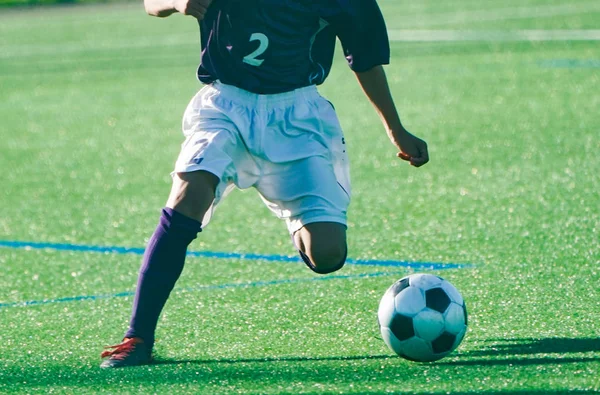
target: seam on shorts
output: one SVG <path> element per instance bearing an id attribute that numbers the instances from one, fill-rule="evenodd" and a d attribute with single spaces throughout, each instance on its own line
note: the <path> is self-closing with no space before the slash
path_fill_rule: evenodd
<path id="1" fill-rule="evenodd" d="M 337 183 L 344 193 L 345 193 L 349 200 L 351 199 L 349 192 L 347 191 L 339 181 L 337 181 Z"/>

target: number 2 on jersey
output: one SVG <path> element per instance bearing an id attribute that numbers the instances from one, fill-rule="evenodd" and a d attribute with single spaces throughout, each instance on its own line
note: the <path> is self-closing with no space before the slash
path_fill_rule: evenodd
<path id="1" fill-rule="evenodd" d="M 264 61 L 264 59 L 257 59 L 257 57 L 263 54 L 267 50 L 269 43 L 268 37 L 261 33 L 253 33 L 250 37 L 249 41 L 259 41 L 260 43 L 258 48 L 254 51 L 248 55 L 243 58 L 243 62 L 256 67 L 260 66 Z"/>

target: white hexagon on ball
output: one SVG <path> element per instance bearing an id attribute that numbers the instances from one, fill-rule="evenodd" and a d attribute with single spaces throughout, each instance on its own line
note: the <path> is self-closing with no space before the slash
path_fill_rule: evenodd
<path id="1" fill-rule="evenodd" d="M 445 325 L 446 331 L 453 334 L 457 334 L 465 329 L 465 313 L 463 307 L 453 302 L 452 302 L 448 308 L 445 313 Z"/>
<path id="2" fill-rule="evenodd" d="M 426 301 L 423 293 L 420 289 L 415 287 L 409 286 L 400 292 L 395 298 L 395 308 L 396 312 L 410 317 L 414 316 L 426 307 Z"/>
<path id="3" fill-rule="evenodd" d="M 460 344 L 465 336 L 466 335 L 467 327 L 465 326 L 463 330 L 457 335 L 453 345 L 453 350 L 457 348 Z"/>
<path id="4" fill-rule="evenodd" d="M 423 356 L 433 355 L 433 353 L 430 343 L 418 337 L 413 337 L 400 343 L 401 356 L 416 361 L 426 361 Z"/>
<path id="5" fill-rule="evenodd" d="M 427 341 L 434 341 L 444 330 L 445 325 L 444 322 L 444 318 L 442 314 L 432 309 L 426 308 L 414 317 L 413 322 L 416 335 L 421 338 Z"/>
<path id="6" fill-rule="evenodd" d="M 462 296 L 458 290 L 449 282 L 445 280 L 444 280 L 441 285 L 442 290 L 443 289 L 453 302 L 455 302 L 459 305 L 463 305 L 464 301 Z"/>
<path id="7" fill-rule="evenodd" d="M 378 320 L 381 325 L 385 325 L 390 322 L 391 322 L 392 318 L 395 313 L 395 299 L 390 292 L 386 292 L 382 298 L 379 305 L 378 312 Z"/>
<path id="8" fill-rule="evenodd" d="M 390 350 L 396 353 L 400 353 L 399 352 L 402 348 L 401 342 L 396 338 L 389 328 L 381 326 L 380 330 L 382 335 L 383 340 Z"/>
<path id="9" fill-rule="evenodd" d="M 443 280 L 437 276 L 429 274 L 425 274 L 421 273 L 419 274 L 415 274 L 410 276 L 409 285 L 420 288 L 426 291 L 432 288 L 441 286 Z"/>

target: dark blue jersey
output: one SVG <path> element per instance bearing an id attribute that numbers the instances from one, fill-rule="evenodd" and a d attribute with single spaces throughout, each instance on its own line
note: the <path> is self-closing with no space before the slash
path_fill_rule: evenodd
<path id="1" fill-rule="evenodd" d="M 389 62 L 390 52 L 386 26 L 376 0 L 215 0 L 200 25 L 202 53 L 198 74 L 200 81 L 210 83 L 216 80 L 259 94 L 269 94 L 285 92 L 311 85 L 321 84 L 329 74 L 333 59 L 336 37 L 340 39 L 348 63 L 354 71 L 361 72 Z"/>

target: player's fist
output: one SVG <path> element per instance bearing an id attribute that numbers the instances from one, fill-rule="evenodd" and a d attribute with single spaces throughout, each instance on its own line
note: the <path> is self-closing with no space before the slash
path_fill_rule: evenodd
<path id="1" fill-rule="evenodd" d="M 429 161 L 429 157 L 427 143 L 423 140 L 413 135 L 405 130 L 400 130 L 402 131 L 392 133 L 392 137 L 394 144 L 401 150 L 397 154 L 398 157 L 408 162 L 415 167 L 419 167 L 425 164 Z"/>
<path id="2" fill-rule="evenodd" d="M 192 16 L 199 20 L 203 19 L 209 7 L 213 0 L 174 0 L 174 7 L 179 13 Z"/>

